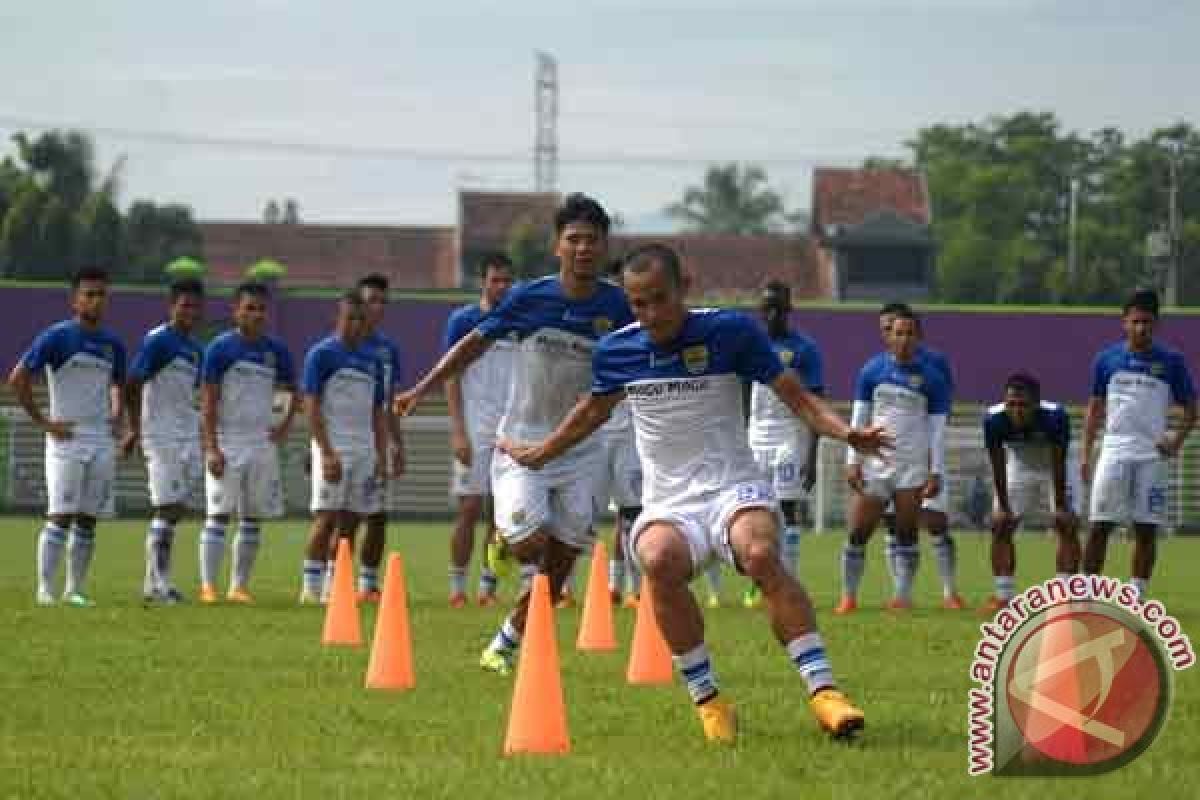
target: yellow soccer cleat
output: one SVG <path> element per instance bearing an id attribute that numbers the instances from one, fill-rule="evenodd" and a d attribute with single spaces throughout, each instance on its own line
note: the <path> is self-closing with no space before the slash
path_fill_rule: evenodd
<path id="1" fill-rule="evenodd" d="M 818 691 L 810 698 L 810 707 L 821 728 L 836 739 L 850 738 L 863 729 L 865 724 L 865 716 L 861 709 L 854 706 L 844 694 L 833 688 L 826 688 Z"/>
<path id="2" fill-rule="evenodd" d="M 761 591 L 758 586 L 752 584 L 744 593 L 742 601 L 743 606 L 748 609 L 754 609 L 758 608 L 762 605 L 763 599 Z"/>
<path id="3" fill-rule="evenodd" d="M 721 606 L 721 600 L 719 595 L 710 591 L 705 602 L 708 609 L 719 609 Z"/>
<path id="4" fill-rule="evenodd" d="M 246 605 L 251 605 L 255 603 L 254 597 L 243 587 L 231 587 L 227 594 L 227 600 L 234 603 Z"/>
<path id="5" fill-rule="evenodd" d="M 513 560 L 503 539 L 488 541 L 485 553 L 487 565 L 499 578 L 507 578 L 511 576 L 513 569 Z"/>
<path id="6" fill-rule="evenodd" d="M 206 605 L 218 604 L 218 594 L 214 586 L 207 584 L 202 584 L 199 594 L 199 602 Z"/>
<path id="7" fill-rule="evenodd" d="M 495 673 L 503 676 L 507 676 L 511 674 L 513 669 L 512 654 L 494 650 L 489 648 L 482 652 L 479 663 L 480 668 L 486 671 Z"/>
<path id="8" fill-rule="evenodd" d="M 737 725 L 735 707 L 721 698 L 717 697 L 701 705 L 696 706 L 696 711 L 702 725 L 705 737 L 708 741 L 720 744 L 731 745 L 736 741 Z"/>

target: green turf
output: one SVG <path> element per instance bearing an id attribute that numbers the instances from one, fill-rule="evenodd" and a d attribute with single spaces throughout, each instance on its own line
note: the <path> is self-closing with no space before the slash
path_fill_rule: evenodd
<path id="1" fill-rule="evenodd" d="M 950 797 L 1045 798 L 1055 789 L 1086 793 L 1088 800 L 1152 793 L 1154 800 L 1195 797 L 1200 780 L 1195 743 L 1200 732 L 1200 669 L 1179 674 L 1171 720 L 1151 750 L 1134 764 L 1107 776 L 1075 780 L 967 778 L 965 736 L 967 668 L 980 621 L 972 613 L 922 609 L 899 621 L 876 610 L 887 581 L 877 549 L 871 551 L 862 612 L 853 619 L 834 618 L 827 612 L 836 594 L 838 536 L 806 539 L 805 574 L 814 592 L 829 649 L 845 686 L 868 712 L 868 733 L 853 747 L 827 742 L 816 730 L 804 703 L 799 680 L 771 638 L 760 613 L 729 607 L 709 613 L 709 642 L 724 690 L 740 707 L 742 739 L 733 751 L 705 746 L 682 687 L 632 688 L 623 683 L 626 653 L 583 655 L 573 649 L 578 612 L 559 613 L 560 649 L 573 752 L 565 757 L 500 758 L 511 681 L 477 671 L 476 658 L 501 613 L 473 608 L 454 611 L 445 606 L 445 525 L 394 525 L 391 543 L 406 556 L 418 686 L 412 693 L 375 693 L 361 688 L 368 653 L 320 648 L 321 609 L 295 607 L 303 521 L 268 525 L 257 580 L 258 607 L 144 608 L 140 601 L 141 523 L 110 523 L 102 529 L 93 579 L 94 609 L 38 609 L 31 605 L 35 520 L 0 519 L 0 534 L 12 545 L 0 568 L 0 798 L 182 798 L 402 797 L 509 798 L 773 797 L 902 798 Z M 1165 544 L 1154 588 L 1194 637 L 1200 632 L 1200 542 L 1177 539 Z M 983 537 L 959 538 L 965 594 L 975 603 L 989 590 Z M 1039 535 L 1019 540 L 1022 579 L 1044 578 L 1051 562 L 1050 542 Z M 182 587 L 195 591 L 195 525 L 181 532 L 178 575 Z M 938 594 L 927 547 L 918 597 L 928 607 Z M 632 612 L 618 611 L 618 638 L 628 644 Z M 724 593 L 730 606 L 742 586 L 728 576 Z M 1127 564 L 1128 549 L 1116 544 L 1111 564 Z"/>

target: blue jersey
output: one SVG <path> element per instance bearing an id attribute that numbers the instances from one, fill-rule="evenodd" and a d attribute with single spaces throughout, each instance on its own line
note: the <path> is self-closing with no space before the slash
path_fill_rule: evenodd
<path id="1" fill-rule="evenodd" d="M 267 443 L 272 421 L 272 409 L 275 387 L 293 388 L 294 370 L 291 354 L 280 339 L 264 335 L 250 342 L 235 330 L 220 335 L 210 343 L 204 354 L 201 371 L 203 383 L 220 386 L 220 400 L 217 416 L 218 435 L 222 443 L 237 446 L 252 446 Z"/>
<path id="2" fill-rule="evenodd" d="M 143 439 L 149 446 L 167 446 L 180 442 L 193 442 L 198 439 L 200 422 L 196 401 L 202 350 L 198 342 L 167 323 L 148 331 L 130 367 L 130 380 L 142 384 L 141 409 L 141 428 Z"/>
<path id="3" fill-rule="evenodd" d="M 385 403 L 383 368 L 376 352 L 365 343 L 354 349 L 336 336 L 332 335 L 316 343 L 306 354 L 302 378 L 303 393 L 319 400 L 321 412 L 331 444 L 338 449 L 371 450 L 374 446 L 373 413 Z"/>
<path id="4" fill-rule="evenodd" d="M 757 448 L 777 447 L 791 445 L 806 453 L 812 434 L 767 385 L 754 383 L 751 389 L 748 434 L 751 446 Z M 794 371 L 802 384 L 811 391 L 819 393 L 824 391 L 824 376 L 822 355 L 813 339 L 801 333 L 789 331 L 785 336 L 769 340 L 784 367 Z"/>
<path id="5" fill-rule="evenodd" d="M 370 352 L 379 364 L 382 383 L 382 389 L 386 398 L 391 398 L 399 389 L 399 382 L 402 376 L 402 362 L 398 346 L 389 338 L 378 332 L 374 332 L 368 336 L 363 344 L 363 348 Z"/>
<path id="6" fill-rule="evenodd" d="M 1055 448 L 1061 448 L 1065 454 L 1070 445 L 1070 419 L 1064 407 L 1059 404 L 1043 401 L 1035 411 L 1030 424 L 1023 428 L 1016 428 L 1006 411 L 1003 403 L 990 406 L 984 416 L 983 424 L 985 444 L 988 449 L 1004 448 L 1007 452 L 1013 467 L 1028 471 L 1043 471 L 1051 466 L 1051 454 Z"/>
<path id="7" fill-rule="evenodd" d="M 951 401 L 953 397 L 955 386 L 952 369 L 946 356 L 941 352 L 928 347 L 923 344 L 917 344 L 917 355 L 926 359 L 936 369 L 941 372 Z"/>
<path id="8" fill-rule="evenodd" d="M 1091 395 L 1104 400 L 1106 417 L 1103 450 L 1117 458 L 1133 460 L 1146 460 L 1160 457 L 1156 445 L 1167 430 L 1167 414 L 1171 404 L 1189 404 L 1195 400 L 1195 390 L 1187 364 L 1180 353 L 1157 344 L 1145 353 L 1132 353 L 1122 341 L 1100 352 L 1093 363 Z"/>
<path id="9" fill-rule="evenodd" d="M 899 363 L 891 353 L 884 352 L 870 359 L 859 373 L 855 391 L 855 403 L 862 405 L 872 423 L 884 425 L 895 436 L 895 450 L 888 458 L 897 463 L 927 465 L 932 439 L 931 416 L 945 415 L 949 412 L 950 394 L 942 369 L 926 356 L 918 353 L 909 363 Z"/>
<path id="10" fill-rule="evenodd" d="M 784 369 L 760 325 L 742 313 L 725 310 L 690 310 L 678 338 L 668 346 L 655 345 L 639 324 L 630 325 L 602 340 L 595 355 L 593 394 L 608 394 L 624 390 L 629 403 L 643 475 L 643 505 L 672 505 L 687 497 L 718 491 L 762 477 L 747 443 L 742 422 L 742 381 L 771 384 Z"/>
<path id="11" fill-rule="evenodd" d="M 126 352 L 122 343 L 111 333 L 103 329 L 85 330 L 76 320 L 65 320 L 46 329 L 36 337 L 28 351 L 22 356 L 21 363 L 31 374 L 43 373 L 48 386 L 50 418 L 74 423 L 73 434 L 75 438 L 112 440 L 112 433 L 109 421 L 111 414 L 110 387 L 124 383 L 126 375 Z"/>
<path id="12" fill-rule="evenodd" d="M 460 378 L 464 420 L 468 434 L 475 443 L 482 445 L 493 441 L 509 398 L 514 356 L 514 344 L 511 338 L 503 338 L 493 342 L 486 352 L 466 368 Z M 476 303 L 456 309 L 448 318 L 444 335 L 444 346 L 447 351 L 476 328 L 486 314 Z"/>
<path id="13" fill-rule="evenodd" d="M 592 383 L 592 356 L 599 337 L 633 322 L 633 316 L 621 288 L 606 282 L 599 282 L 590 297 L 580 300 L 568 298 L 558 277 L 552 276 L 517 286 L 510 291 L 500 305 L 479 322 L 476 329 L 486 338 L 493 340 L 514 337 L 518 342 L 514 356 L 509 399 L 498 429 L 501 435 L 520 441 L 542 440 L 554 430 Z"/>

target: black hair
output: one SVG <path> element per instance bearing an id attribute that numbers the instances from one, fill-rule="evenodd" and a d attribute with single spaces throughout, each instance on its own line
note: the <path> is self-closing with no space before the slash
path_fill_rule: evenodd
<path id="1" fill-rule="evenodd" d="M 484 254 L 480 261 L 479 272 L 479 276 L 481 279 L 485 278 L 489 269 L 502 269 L 513 273 L 513 264 L 511 259 L 504 253 L 497 251 L 492 251 Z"/>
<path id="2" fill-rule="evenodd" d="M 193 295 L 202 298 L 205 294 L 205 289 L 203 283 L 199 279 L 193 278 L 181 278 L 173 281 L 169 287 L 169 297 L 172 304 L 178 300 L 182 295 Z"/>
<path id="3" fill-rule="evenodd" d="M 778 280 L 771 280 L 764 285 L 761 300 L 761 306 L 777 306 L 785 310 L 790 310 L 792 306 L 791 297 L 791 289 L 785 282 Z"/>
<path id="4" fill-rule="evenodd" d="M 1028 395 L 1030 399 L 1036 402 L 1040 400 L 1040 383 L 1035 377 L 1028 373 L 1024 372 L 1018 372 L 1009 376 L 1005 383 L 1005 388 L 1006 392 L 1010 390 L 1020 392 Z"/>
<path id="5" fill-rule="evenodd" d="M 235 304 L 239 303 L 243 297 L 248 296 L 265 300 L 269 298 L 270 294 L 268 286 L 262 282 L 253 280 L 249 280 L 238 285 L 234 291 L 233 300 Z"/>
<path id="6" fill-rule="evenodd" d="M 371 273 L 359 279 L 355 288 L 360 291 L 367 288 L 376 289 L 385 292 L 389 291 L 389 281 L 387 277 L 380 273 Z"/>
<path id="7" fill-rule="evenodd" d="M 1157 318 L 1159 314 L 1159 300 L 1157 292 L 1152 289 L 1136 289 L 1129 297 L 1124 304 L 1122 312 L 1123 316 L 1133 310 L 1138 310 L 1150 313 Z"/>
<path id="8" fill-rule="evenodd" d="M 914 319 L 912 308 L 906 303 L 898 301 L 891 301 L 882 306 L 878 313 L 878 316 L 891 315 L 907 316 Z"/>
<path id="9" fill-rule="evenodd" d="M 649 243 L 638 247 L 625 256 L 622 268 L 622 274 L 629 273 L 638 274 L 648 271 L 651 265 L 658 264 L 666 273 L 674 288 L 682 288 L 684 281 L 681 259 L 675 250 L 666 244 L 658 243 Z"/>
<path id="10" fill-rule="evenodd" d="M 107 284 L 111 281 L 108 271 L 100 267 L 91 266 L 81 268 L 72 275 L 70 285 L 72 290 L 77 290 L 83 282 L 101 282 Z"/>
<path id="11" fill-rule="evenodd" d="M 572 193 L 567 196 L 562 205 L 557 211 L 554 218 L 555 231 L 558 235 L 571 223 L 588 223 L 594 226 L 607 237 L 611 226 L 611 219 L 602 206 L 594 199 L 582 193 Z"/>

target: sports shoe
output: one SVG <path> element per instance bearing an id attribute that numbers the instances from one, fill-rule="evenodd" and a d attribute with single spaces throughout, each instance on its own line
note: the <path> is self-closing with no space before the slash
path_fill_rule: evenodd
<path id="1" fill-rule="evenodd" d="M 64 594 L 63 601 L 65 605 L 78 608 L 87 608 L 94 607 L 96 604 L 80 592 L 73 592 Z"/>
<path id="2" fill-rule="evenodd" d="M 43 589 L 39 589 L 36 594 L 35 602 L 37 606 L 48 607 L 57 605 L 57 598 L 50 592 Z"/>
<path id="3" fill-rule="evenodd" d="M 175 587 L 168 587 L 162 596 L 162 602 L 167 605 L 177 605 L 186 603 L 186 597 Z"/>
<path id="4" fill-rule="evenodd" d="M 912 610 L 913 606 L 911 600 L 894 597 L 886 604 L 886 610 L 894 612 L 903 612 Z"/>
<path id="5" fill-rule="evenodd" d="M 356 596 L 357 602 L 361 604 L 377 604 L 381 602 L 381 591 L 378 588 L 372 589 L 359 590 Z"/>
<path id="6" fill-rule="evenodd" d="M 987 598 L 979 609 L 979 613 L 990 616 L 995 614 L 1009 605 L 1009 601 L 1004 600 L 994 595 L 992 595 Z"/>
<path id="7" fill-rule="evenodd" d="M 833 610 L 834 615 L 848 615 L 856 612 L 859 607 L 855 598 L 845 594 Z"/>
<path id="8" fill-rule="evenodd" d="M 255 603 L 254 597 L 243 587 L 231 587 L 226 596 L 228 601 L 239 604 L 250 605 Z"/>
<path id="9" fill-rule="evenodd" d="M 510 653 L 489 649 L 484 650 L 480 657 L 479 666 L 485 671 L 492 672 L 503 676 L 507 676 L 511 674 L 513 669 L 513 661 L 514 655 Z"/>
<path id="10" fill-rule="evenodd" d="M 706 607 L 710 609 L 719 609 L 721 606 L 721 600 L 718 594 L 710 592 L 707 597 L 706 602 Z"/>
<path id="11" fill-rule="evenodd" d="M 207 584 L 202 584 L 199 593 L 199 599 L 202 604 L 210 605 L 219 603 L 218 594 L 214 586 Z"/>
<path id="12" fill-rule="evenodd" d="M 500 578 L 505 578 L 511 576 L 513 565 L 513 561 L 504 540 L 500 539 L 487 542 L 485 556 L 488 567 Z"/>
<path id="13" fill-rule="evenodd" d="M 737 728 L 736 714 L 734 706 L 718 696 L 701 705 L 696 706 L 696 711 L 702 725 L 705 737 L 708 741 L 720 744 L 733 744 L 736 738 Z"/>
<path id="14" fill-rule="evenodd" d="M 466 595 L 460 592 L 450 595 L 448 602 L 450 607 L 455 609 L 464 608 L 468 603 Z"/>
<path id="15" fill-rule="evenodd" d="M 745 608 L 750 609 L 759 608 L 762 604 L 762 596 L 761 591 L 757 585 L 752 584 L 743 594 L 742 603 Z"/>
<path id="16" fill-rule="evenodd" d="M 818 691 L 810 699 L 810 707 L 821 728 L 835 738 L 848 738 L 862 730 L 865 724 L 865 717 L 863 712 L 852 704 L 844 694 L 833 688 L 826 688 Z"/>
<path id="17" fill-rule="evenodd" d="M 308 590 L 303 590 L 300 595 L 298 601 L 299 605 L 303 606 L 320 605 L 321 601 L 319 594 Z"/>
<path id="18" fill-rule="evenodd" d="M 962 597 L 957 592 L 943 598 L 942 605 L 943 608 L 949 610 L 961 610 L 967 607 Z"/>
<path id="19" fill-rule="evenodd" d="M 498 604 L 498 599 L 495 592 L 485 592 L 477 595 L 476 602 L 480 608 L 485 608 L 495 606 Z"/>
<path id="20" fill-rule="evenodd" d="M 576 606 L 576 602 L 572 593 L 568 590 L 564 590 L 560 596 L 556 604 L 556 609 L 561 610 L 571 609 Z"/>

